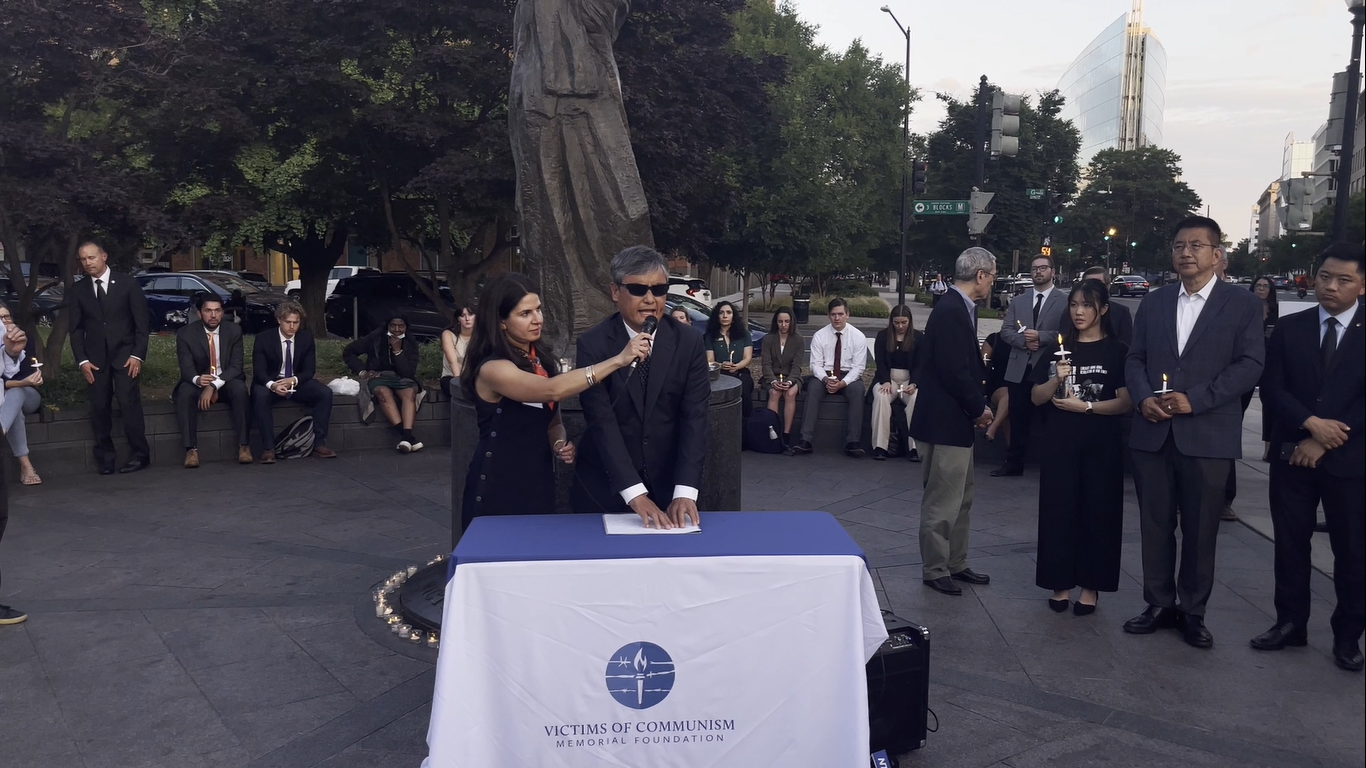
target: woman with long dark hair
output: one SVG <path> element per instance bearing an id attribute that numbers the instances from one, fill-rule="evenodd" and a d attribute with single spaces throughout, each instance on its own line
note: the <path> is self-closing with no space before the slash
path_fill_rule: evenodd
<path id="1" fill-rule="evenodd" d="M 802 374 L 802 361 L 805 357 L 805 340 L 797 329 L 793 312 L 789 307 L 783 306 L 774 311 L 769 333 L 761 347 L 762 372 L 760 385 L 768 389 L 767 408 L 776 414 L 781 413 L 783 420 L 783 444 L 786 449 L 792 445 L 791 432 L 795 412 L 797 396 L 801 388 Z M 780 403 L 785 403 L 785 409 L 780 412 Z"/>
<path id="2" fill-rule="evenodd" d="M 878 332 L 873 347 L 876 363 L 871 414 L 873 449 L 874 460 L 885 460 L 888 455 L 894 399 L 900 399 L 905 407 L 906 430 L 908 431 L 916 400 L 916 387 L 911 378 L 915 365 L 915 355 L 922 333 L 914 329 L 911 311 L 907 305 L 898 305 L 891 310 L 887 328 Z M 912 462 L 920 461 L 915 441 L 907 435 L 908 450 L 907 457 Z"/>
<path id="3" fill-rule="evenodd" d="M 451 387 L 452 379 L 460 377 L 469 343 L 473 331 L 475 316 L 473 308 L 467 305 L 458 306 L 454 320 L 450 326 L 442 331 L 440 337 L 443 361 L 440 383 L 442 391 L 448 395 L 453 394 Z"/>
<path id="4" fill-rule="evenodd" d="M 747 419 L 751 415 L 754 381 L 750 366 L 753 354 L 753 341 L 747 329 L 740 320 L 734 305 L 727 301 L 720 301 L 712 309 L 705 333 L 707 349 L 707 362 L 719 364 L 721 374 L 737 378 L 741 384 L 742 416 Z"/>
<path id="5" fill-rule="evenodd" d="M 544 342 L 541 300 L 531 279 L 517 273 L 505 273 L 489 283 L 482 293 L 460 383 L 463 394 L 475 405 L 480 437 L 469 467 L 464 490 L 462 531 L 478 516 L 500 514 L 546 514 L 554 512 L 555 488 L 553 465 L 555 457 L 567 465 L 574 462 L 576 448 L 567 439 L 556 403 L 582 392 L 614 372 L 649 354 L 651 334 L 637 334 L 616 357 L 562 373 L 550 347 Z"/>
<path id="6" fill-rule="evenodd" d="M 1108 317 L 1110 295 L 1101 281 L 1085 280 L 1073 287 L 1068 299 L 1068 320 L 1060 336 L 1070 361 L 1036 365 L 1031 400 L 1042 408 L 1045 422 L 1041 454 L 1036 585 L 1054 592 L 1048 604 L 1057 613 L 1067 610 L 1072 588 L 1082 588 L 1072 612 L 1080 617 L 1095 612 L 1099 592 L 1116 592 L 1119 580 L 1123 507 L 1123 451 L 1122 420 L 1130 413 L 1131 403 L 1123 376 L 1128 347 L 1112 333 Z"/>

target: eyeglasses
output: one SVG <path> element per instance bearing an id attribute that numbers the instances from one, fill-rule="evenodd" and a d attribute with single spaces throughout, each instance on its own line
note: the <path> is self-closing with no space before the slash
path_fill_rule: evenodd
<path id="1" fill-rule="evenodd" d="M 1171 249 L 1174 254 L 1179 254 L 1188 250 L 1196 253 L 1205 248 L 1216 248 L 1217 246 L 1211 244 L 1196 242 L 1191 243 L 1179 242 L 1174 242 Z"/>
<path id="2" fill-rule="evenodd" d="M 1039 266 L 1031 267 L 1031 273 L 1041 273 L 1051 271 L 1053 267 L 1044 265 L 1046 266 Z"/>
<path id="3" fill-rule="evenodd" d="M 0 314 L 0 321 L 8 322 L 12 320 L 12 315 L 8 313 L 3 313 L 5 314 Z"/>
<path id="4" fill-rule="evenodd" d="M 669 286 L 667 283 L 661 284 L 649 285 L 633 283 L 617 283 L 618 286 L 626 290 L 633 296 L 639 298 L 644 297 L 648 292 L 656 297 L 664 297 L 668 292 Z"/>

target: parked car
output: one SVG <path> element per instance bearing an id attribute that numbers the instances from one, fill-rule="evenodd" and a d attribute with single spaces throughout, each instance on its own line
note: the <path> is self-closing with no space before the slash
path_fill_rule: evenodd
<path id="1" fill-rule="evenodd" d="M 691 325 L 700 332 L 705 332 L 710 315 L 710 308 L 698 301 L 685 296 L 671 294 L 666 300 L 666 314 L 673 311 L 676 306 L 685 310 L 689 317 Z M 752 320 L 747 324 L 754 346 L 753 356 L 757 359 L 761 351 L 761 340 L 767 335 L 768 329 L 758 322 Z"/>
<path id="2" fill-rule="evenodd" d="M 40 326 L 50 326 L 57 311 L 65 306 L 63 287 L 59 281 L 42 281 L 32 301 L 31 311 Z M 18 291 L 8 276 L 0 275 L 0 298 L 13 310 L 17 309 L 20 297 Z"/>
<path id="3" fill-rule="evenodd" d="M 1150 284 L 1145 278 L 1134 275 L 1122 275 L 1116 277 L 1112 282 L 1110 288 L 1111 295 L 1116 297 L 1133 296 L 1146 296 L 1150 288 Z"/>
<path id="4" fill-rule="evenodd" d="M 146 296 L 149 315 L 149 328 L 153 332 L 176 328 L 185 323 L 191 314 L 194 297 L 200 293 L 212 293 L 220 298 L 229 317 L 240 324 L 246 333 L 256 333 L 276 326 L 275 309 L 288 298 L 278 292 L 261 290 L 231 273 L 215 271 L 143 274 L 135 277 Z"/>
<path id="5" fill-rule="evenodd" d="M 359 274 L 368 273 L 380 274 L 379 270 L 367 267 L 351 266 L 334 266 L 329 274 L 325 297 L 330 297 L 335 291 L 340 281 Z M 296 279 L 288 282 L 286 286 L 286 294 L 297 299 L 301 291 L 301 280 Z"/>
<path id="6" fill-rule="evenodd" d="M 1289 277 L 1282 275 L 1278 275 L 1271 278 L 1274 287 L 1278 290 L 1292 290 L 1296 287 L 1294 283 Z"/>
<path id="7" fill-rule="evenodd" d="M 448 307 L 440 307 L 432 301 L 409 273 L 382 273 L 375 270 L 361 270 L 358 274 L 340 279 L 326 303 L 326 322 L 329 333 L 348 338 L 358 334 L 362 336 L 387 323 L 394 312 L 400 312 L 407 318 L 409 331 L 418 339 L 436 338 L 449 325 L 443 310 L 454 304 L 454 298 L 446 284 L 436 284 L 436 292 Z"/>
<path id="8" fill-rule="evenodd" d="M 268 278 L 264 274 L 248 271 L 235 271 L 236 275 L 243 280 L 254 286 L 264 290 L 274 290 Z"/>
<path id="9" fill-rule="evenodd" d="M 1032 287 L 1032 280 L 1015 277 L 998 277 L 995 282 L 989 304 L 990 308 L 997 309 L 1004 311 L 1014 297 L 1023 293 Z"/>
<path id="10" fill-rule="evenodd" d="M 699 278 L 685 276 L 669 275 L 669 294 L 690 297 L 702 303 L 709 308 L 714 304 L 712 295 L 705 281 Z"/>

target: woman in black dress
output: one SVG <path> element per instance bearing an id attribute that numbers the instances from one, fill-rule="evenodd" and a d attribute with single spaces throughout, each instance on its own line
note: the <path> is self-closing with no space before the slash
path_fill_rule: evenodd
<path id="1" fill-rule="evenodd" d="M 1003 434 L 1008 448 L 1010 440 L 1009 399 L 1005 378 L 1005 371 L 1009 358 L 1011 346 L 1000 338 L 1000 333 L 991 333 L 984 340 L 981 349 L 984 361 L 988 370 L 984 393 L 993 412 L 993 418 L 985 433 L 987 441 L 993 441 L 999 431 Z"/>
<path id="2" fill-rule="evenodd" d="M 906 428 L 901 434 L 907 434 L 914 409 L 917 391 L 912 379 L 916 361 L 916 352 L 923 334 L 914 328 L 910 307 L 898 304 L 890 313 L 888 327 L 878 332 L 872 348 L 876 361 L 876 369 L 872 391 L 871 424 L 874 448 L 873 455 L 874 460 L 885 460 L 888 455 L 894 399 L 900 399 L 905 407 Z M 907 457 L 912 463 L 920 460 L 914 439 L 905 437 L 908 447 Z"/>
<path id="3" fill-rule="evenodd" d="M 1060 338 L 1071 362 L 1036 366 L 1032 402 L 1042 408 L 1045 421 L 1040 478 L 1036 585 L 1054 592 L 1048 603 L 1055 612 L 1066 611 L 1072 588 L 1082 588 L 1073 610 L 1078 617 L 1094 612 L 1099 592 L 1116 592 L 1119 580 L 1123 507 L 1123 441 L 1120 423 L 1132 407 L 1123 377 L 1127 347 L 1109 331 L 1109 293 L 1102 282 L 1087 280 L 1073 288 L 1068 298 L 1068 323 Z"/>
<path id="4" fill-rule="evenodd" d="M 556 404 L 565 398 L 583 392 L 610 374 L 649 354 L 650 334 L 638 334 L 617 357 L 562 373 L 549 347 L 542 340 L 543 323 L 541 301 L 530 278 L 506 272 L 484 288 L 460 381 L 463 394 L 475 405 L 480 437 L 468 470 L 464 491 L 462 530 L 467 529 L 474 518 L 487 515 L 549 514 L 555 512 L 554 458 L 572 465 L 576 448 L 568 441 Z"/>

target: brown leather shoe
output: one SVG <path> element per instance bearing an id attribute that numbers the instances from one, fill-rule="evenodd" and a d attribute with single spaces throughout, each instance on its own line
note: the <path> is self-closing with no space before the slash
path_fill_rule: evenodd
<path id="1" fill-rule="evenodd" d="M 335 458 L 339 455 L 325 445 L 315 445 L 312 451 L 312 455 L 319 458 Z"/>
<path id="2" fill-rule="evenodd" d="M 276 458 L 274 450 L 266 450 L 262 455 L 259 463 L 263 464 L 263 465 L 276 463 Z"/>
<path id="3" fill-rule="evenodd" d="M 191 448 L 186 451 L 184 461 L 184 468 L 191 469 L 200 467 L 199 457 L 197 449 Z"/>
<path id="4" fill-rule="evenodd" d="M 239 464 L 249 464 L 253 463 L 253 457 L 249 445 L 239 445 L 238 460 Z"/>

